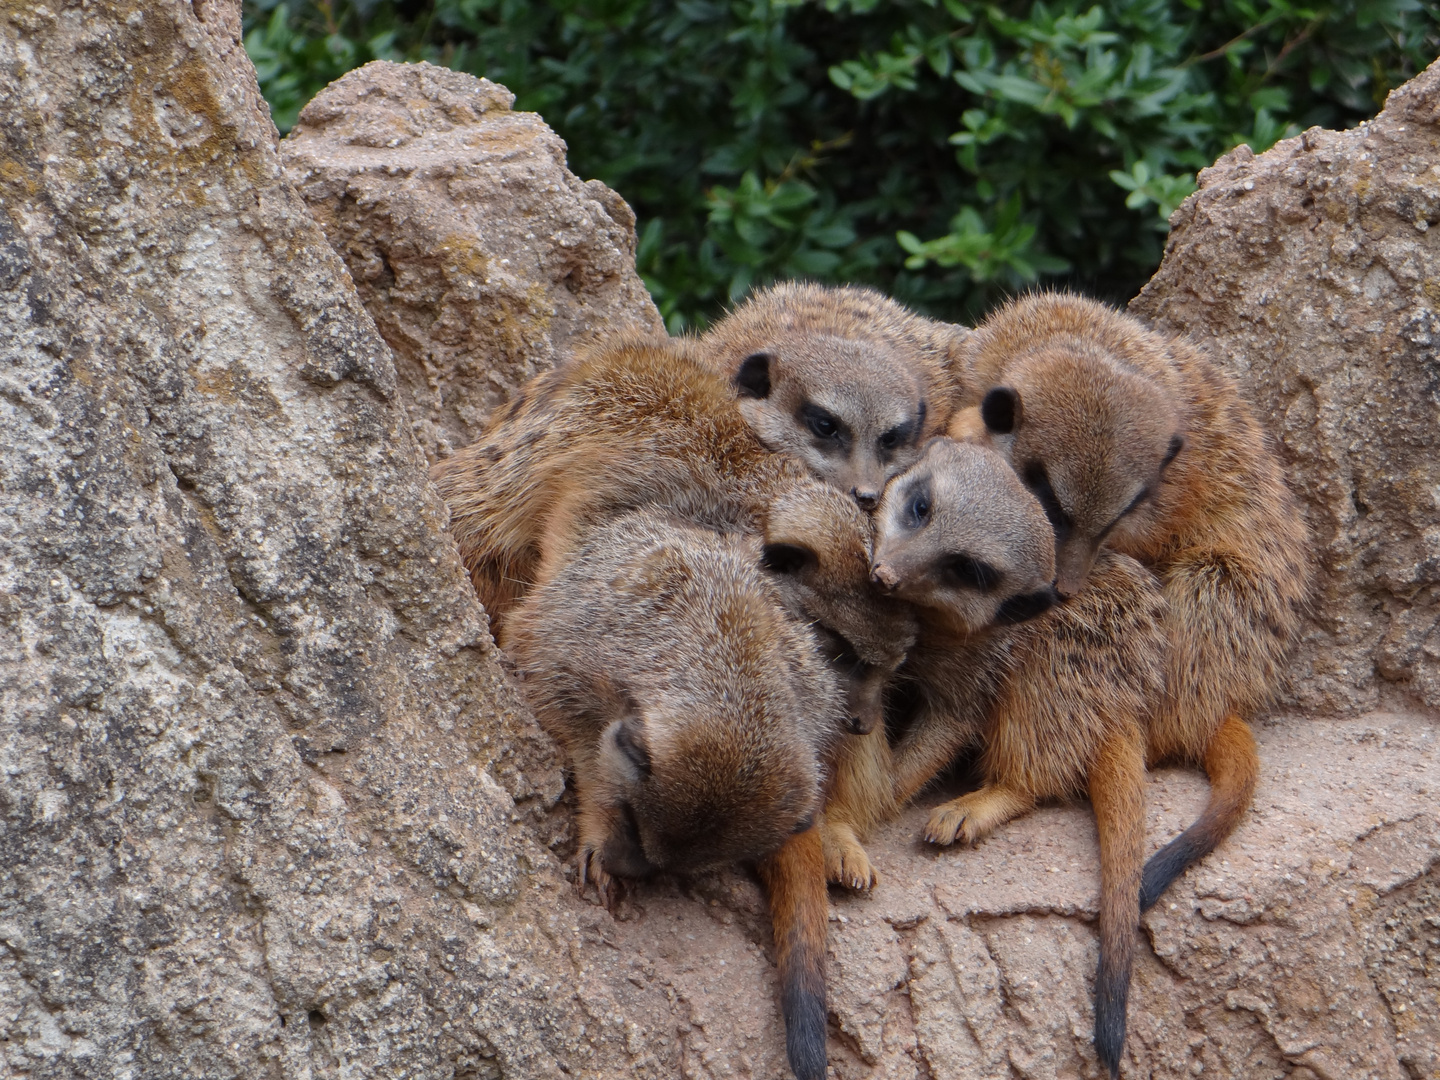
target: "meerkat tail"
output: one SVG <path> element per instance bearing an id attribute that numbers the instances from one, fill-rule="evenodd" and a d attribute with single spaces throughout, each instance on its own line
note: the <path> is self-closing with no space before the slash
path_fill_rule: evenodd
<path id="1" fill-rule="evenodd" d="M 797 1080 L 823 1080 L 827 1070 L 827 1013 L 824 964 L 828 925 L 828 898 L 821 832 L 816 826 L 790 838 L 780 850 L 760 862 L 759 871 L 769 899 L 781 989 L 782 1013 L 786 1029 L 787 1057 Z"/>
<path id="2" fill-rule="evenodd" d="M 1210 852 L 1233 831 L 1251 802 L 1258 776 L 1259 764 L 1257 748 L 1249 724 L 1232 714 L 1222 724 L 1206 748 L 1204 765 L 1211 783 L 1210 798 L 1201 816 L 1181 834 L 1155 853 L 1145 865 L 1140 887 L 1140 908 L 1143 912 L 1153 906 L 1174 880 L 1191 865 Z"/>
<path id="3" fill-rule="evenodd" d="M 1135 939 L 1139 923 L 1138 888 L 1143 851 L 1144 827 L 1144 761 L 1138 738 L 1118 733 L 1110 735 L 1101 747 L 1089 776 L 1089 790 L 1097 825 L 1100 850 L 1101 886 L 1099 913 L 1100 950 L 1095 1003 L 1095 1051 L 1113 1079 L 1118 1077 L 1126 1030 L 1126 1015 Z"/>

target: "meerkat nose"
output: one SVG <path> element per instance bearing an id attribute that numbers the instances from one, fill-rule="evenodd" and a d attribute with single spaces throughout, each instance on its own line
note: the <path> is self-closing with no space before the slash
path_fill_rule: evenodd
<path id="1" fill-rule="evenodd" d="M 892 591 L 899 585 L 899 578 L 893 569 L 882 563 L 875 563 L 871 569 L 871 581 L 888 591 Z"/>
<path id="2" fill-rule="evenodd" d="M 878 494 L 873 492 L 862 492 L 856 489 L 852 489 L 851 495 L 861 509 L 868 512 L 873 511 L 878 504 Z"/>

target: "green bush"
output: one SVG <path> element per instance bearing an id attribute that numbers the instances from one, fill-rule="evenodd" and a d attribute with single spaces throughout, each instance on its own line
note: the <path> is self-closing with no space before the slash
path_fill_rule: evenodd
<path id="1" fill-rule="evenodd" d="M 972 318 L 1000 296 L 1039 278 L 1119 300 L 1132 295 L 1158 264 L 1169 212 L 1194 188 L 1194 172 L 1241 141 L 1258 151 L 1309 126 L 1348 127 L 1375 113 L 1387 92 L 1428 64 L 1440 46 L 1440 8 L 1414 0 L 1305 4 L 1276 0 L 1111 0 L 1107 3 L 966 3 L 959 0 L 504 0 L 295 0 L 245 0 L 246 43 L 279 128 L 288 130 L 305 101 L 343 71 L 372 59 L 426 59 L 502 82 L 566 138 L 574 171 L 603 180 L 629 200 L 640 218 L 639 268 L 672 328 L 702 324 L 757 283 L 793 276 L 872 283 L 919 308 L 954 318 Z"/>

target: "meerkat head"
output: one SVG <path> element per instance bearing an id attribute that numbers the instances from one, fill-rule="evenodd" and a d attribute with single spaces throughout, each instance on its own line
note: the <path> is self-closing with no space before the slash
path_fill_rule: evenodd
<path id="1" fill-rule="evenodd" d="M 958 633 L 975 633 L 993 624 L 1021 622 L 1047 611 L 1059 598 L 1054 587 L 1055 536 L 1036 497 L 1027 491 L 1001 456 L 982 447 L 937 438 L 929 443 L 918 463 L 889 483 L 875 516 L 875 542 L 872 576 L 878 585 L 944 619 Z"/>
<path id="2" fill-rule="evenodd" d="M 1186 446 L 1181 416 L 1171 396 L 1153 380 L 1115 362 L 1095 346 L 1076 340 L 1055 341 L 1007 366 L 1003 384 L 989 390 L 979 407 L 987 444 L 1003 454 L 1041 504 L 1056 533 L 1057 589 L 1066 597 L 1082 588 L 1102 545 L 1145 535 L 1157 522 L 1157 497 L 1170 466 Z"/>
<path id="3" fill-rule="evenodd" d="M 779 710 L 800 710 L 818 704 L 797 699 L 786 703 L 738 700 L 701 706 L 682 700 L 654 701 L 611 723 L 601 736 L 597 772 L 613 825 L 600 853 L 601 865 L 611 875 L 642 879 L 660 871 L 684 872 L 770 854 L 790 836 L 811 827 L 822 802 L 823 775 L 816 749 L 784 729 L 798 712 L 781 718 Z"/>
<path id="4" fill-rule="evenodd" d="M 759 440 L 770 449 L 797 457 L 817 476 L 853 497 L 863 510 L 873 510 L 888 479 L 912 464 L 930 431 L 931 393 L 923 357 L 937 348 L 932 324 L 872 290 L 786 283 L 757 294 L 719 323 L 701 342 L 712 363 L 727 374 L 738 396 L 740 412 Z"/>
<path id="5" fill-rule="evenodd" d="M 872 523 L 855 502 L 821 481 L 801 481 L 775 498 L 767 511 L 761 564 L 772 574 L 787 605 L 795 615 L 811 620 L 825 660 L 840 678 L 847 697 L 847 730 L 853 734 L 868 734 L 883 718 L 883 692 L 917 638 L 918 621 L 911 605 L 880 592 L 870 579 Z"/>
<path id="6" fill-rule="evenodd" d="M 590 646 L 596 657 L 566 659 L 593 672 L 598 739 L 589 776 L 591 795 L 604 810 L 606 837 L 596 845 L 607 873 L 638 878 L 659 870 L 684 871 L 766 855 L 812 822 L 822 797 L 823 761 L 844 731 L 844 699 L 837 674 L 826 665 L 809 625 L 791 615 L 777 585 L 761 568 L 761 543 L 757 537 L 724 536 L 641 512 L 591 534 L 606 548 L 606 559 L 566 569 L 575 578 L 571 606 L 589 589 L 623 617 L 610 628 L 608 641 Z"/>

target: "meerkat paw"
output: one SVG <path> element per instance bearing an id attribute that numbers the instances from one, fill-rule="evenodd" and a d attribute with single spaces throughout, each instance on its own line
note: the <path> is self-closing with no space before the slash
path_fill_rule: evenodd
<path id="1" fill-rule="evenodd" d="M 593 885 L 600 904 L 608 909 L 612 908 L 619 895 L 619 883 L 602 868 L 600 860 L 600 850 L 597 846 L 583 845 L 577 857 L 578 869 L 577 877 L 579 894 L 584 898 L 588 884 Z"/>
<path id="2" fill-rule="evenodd" d="M 940 845 L 948 845 L 957 841 L 972 846 L 1000 825 L 1033 807 L 1033 799 L 1006 788 L 988 786 L 937 807 L 930 816 L 924 835 L 925 841 Z"/>
<path id="3" fill-rule="evenodd" d="M 827 881 L 857 891 L 868 891 L 878 882 L 878 874 L 871 865 L 867 853 L 849 825 L 825 823 L 821 827 Z"/>

